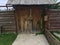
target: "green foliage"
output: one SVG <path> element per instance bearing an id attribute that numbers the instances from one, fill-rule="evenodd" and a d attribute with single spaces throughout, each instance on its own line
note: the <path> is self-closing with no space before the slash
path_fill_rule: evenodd
<path id="1" fill-rule="evenodd" d="M 14 33 L 10 34 L 0 34 L 0 45 L 12 45 L 13 41 L 16 39 L 17 35 L 18 34 L 12 34 Z"/>
<path id="2" fill-rule="evenodd" d="M 44 8 L 41 15 L 42 23 L 42 29 L 41 29 L 40 33 L 36 33 L 36 35 L 40 34 L 44 34 L 45 28 L 45 24 L 44 17 L 46 14 L 45 10 Z M 40 23 L 41 24 L 40 22 L 37 23 Z"/>
<path id="3" fill-rule="evenodd" d="M 60 34 L 60 31 L 59 31 L 54 32 Z"/>
<path id="4" fill-rule="evenodd" d="M 60 31 L 53 31 L 53 33 L 56 33 L 60 34 Z"/>
<path id="5" fill-rule="evenodd" d="M 49 9 L 60 9 L 60 4 L 55 4 L 57 5 L 50 5 L 46 7 Z"/>

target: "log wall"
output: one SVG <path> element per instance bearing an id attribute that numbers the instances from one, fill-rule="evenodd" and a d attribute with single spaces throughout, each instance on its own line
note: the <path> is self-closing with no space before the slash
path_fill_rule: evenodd
<path id="1" fill-rule="evenodd" d="M 49 30 L 59 30 L 60 28 L 60 9 L 49 9 L 49 12 L 47 13 L 48 17 L 48 24 L 47 28 L 49 28 Z"/>
<path id="2" fill-rule="evenodd" d="M 1 31 L 2 33 L 9 32 L 15 32 L 16 28 L 15 24 L 14 11 L 0 11 L 0 23 Z"/>

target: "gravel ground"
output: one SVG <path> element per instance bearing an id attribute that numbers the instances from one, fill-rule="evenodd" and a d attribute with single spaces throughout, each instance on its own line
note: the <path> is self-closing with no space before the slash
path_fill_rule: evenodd
<path id="1" fill-rule="evenodd" d="M 19 34 L 16 39 L 13 43 L 12 45 L 49 45 L 49 44 L 44 35 L 43 34 L 39 35 L 31 34 Z"/>

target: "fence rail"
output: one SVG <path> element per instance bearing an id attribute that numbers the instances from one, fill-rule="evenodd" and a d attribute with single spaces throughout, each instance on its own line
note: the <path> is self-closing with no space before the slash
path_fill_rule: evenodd
<path id="1" fill-rule="evenodd" d="M 60 45 L 60 41 L 53 36 L 50 32 L 52 30 L 45 30 L 45 35 L 47 39 L 50 44 L 51 45 Z"/>

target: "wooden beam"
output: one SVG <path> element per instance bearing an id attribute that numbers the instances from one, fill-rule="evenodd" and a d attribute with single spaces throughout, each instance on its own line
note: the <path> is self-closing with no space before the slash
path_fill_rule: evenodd
<path id="1" fill-rule="evenodd" d="M 0 6 L 1 7 L 13 7 L 11 6 Z"/>
<path id="2" fill-rule="evenodd" d="M 16 33 L 18 33 L 19 28 L 18 24 L 18 20 L 16 12 L 16 9 L 14 12 L 15 21 L 16 27 Z"/>

